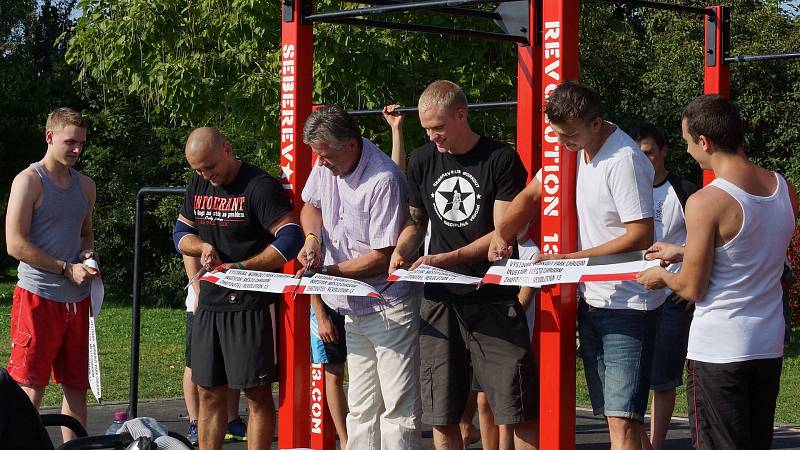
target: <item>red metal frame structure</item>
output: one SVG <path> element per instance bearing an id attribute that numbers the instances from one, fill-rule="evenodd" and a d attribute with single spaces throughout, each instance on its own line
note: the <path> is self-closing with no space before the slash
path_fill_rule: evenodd
<path id="1" fill-rule="evenodd" d="M 281 59 L 280 160 L 282 185 L 290 193 L 295 210 L 299 214 L 302 205 L 301 192 L 311 169 L 311 151 L 302 143 L 302 127 L 311 110 L 313 46 L 313 27 L 301 22 L 303 11 L 297 8 L 292 10 L 285 9 L 282 31 Z M 278 449 L 309 448 L 310 413 L 309 303 L 307 295 L 299 295 L 294 299 L 288 294 L 283 297 L 278 309 L 279 400 Z M 294 260 L 285 267 L 286 273 L 295 273 L 300 267 Z"/>
<path id="2" fill-rule="evenodd" d="M 531 177 L 545 163 L 541 231 L 536 231 L 545 252 L 573 251 L 577 248 L 576 220 L 574 207 L 575 155 L 559 148 L 542 112 L 547 96 L 564 79 L 578 79 L 578 0 L 529 1 L 528 30 L 534 30 L 530 44 L 519 38 L 507 39 L 523 44 L 518 47 L 517 122 L 517 149 Z M 541 370 L 541 428 L 548 431 L 542 434 L 542 449 L 553 450 L 574 447 L 575 399 L 575 332 L 576 288 L 572 285 L 546 289 L 537 305 L 537 324 L 541 337 L 534 345 Z M 303 15 L 303 4 L 310 10 L 310 2 L 284 2 L 281 125 L 291 124 L 294 133 L 291 142 L 282 138 L 281 166 L 293 168 L 284 172 L 283 184 L 294 193 L 296 205 L 300 206 L 299 193 L 307 173 L 303 173 L 298 159 L 310 160 L 308 149 L 301 145 L 300 127 L 311 108 L 311 57 L 313 50 L 311 24 L 300 19 L 392 28 L 398 25 L 355 18 L 344 12 Z M 311 426 L 311 446 L 317 449 L 333 448 L 331 424 L 321 419 L 325 415 L 322 367 L 314 366 L 311 373 L 311 425 L 303 408 L 309 404 L 296 390 L 294 395 L 281 393 L 279 449 L 300 445 Z M 282 314 L 282 321 L 287 331 L 295 328 L 294 339 L 307 334 L 307 311 Z M 299 340 L 282 344 L 283 353 L 295 357 L 289 364 L 297 374 L 301 371 L 298 359 L 309 357 L 301 354 Z M 456 34 L 445 29 L 414 25 L 415 31 Z M 291 81 L 286 78 L 287 60 L 295 68 Z M 461 4 L 498 3 L 485 0 L 466 0 Z M 447 9 L 455 13 L 466 13 L 451 2 Z M 497 37 L 491 33 L 470 33 L 473 37 Z M 281 371 L 281 382 L 289 381 L 289 372 Z M 287 93 L 293 95 L 293 104 L 285 101 Z M 291 390 L 301 389 L 294 380 Z"/>
<path id="3" fill-rule="evenodd" d="M 540 166 L 544 172 L 539 230 L 533 231 L 545 253 L 575 252 L 577 245 L 575 198 L 576 154 L 561 149 L 543 111 L 550 93 L 562 81 L 579 79 L 578 54 L 579 0 L 529 0 L 527 29 L 531 38 L 517 34 L 464 30 L 442 27 L 371 20 L 360 17 L 389 12 L 424 10 L 497 19 L 500 14 L 463 7 L 469 5 L 507 2 L 511 0 L 438 0 L 404 1 L 399 0 L 361 1 L 381 6 L 311 14 L 311 0 L 283 0 L 281 88 L 281 163 L 284 187 L 290 190 L 297 209 L 301 205 L 300 192 L 311 167 L 311 152 L 302 143 L 302 125 L 311 110 L 313 39 L 313 21 L 512 41 L 518 43 L 517 124 L 517 148 L 531 178 Z M 537 304 L 534 346 L 540 370 L 540 448 L 544 450 L 575 448 L 575 365 L 576 285 L 561 285 L 544 289 Z M 308 303 L 283 301 L 280 310 L 281 339 L 279 449 L 305 447 L 310 442 L 314 449 L 333 449 L 333 432 L 324 403 L 324 367 L 314 366 L 309 380 L 308 349 Z M 726 57 L 728 33 L 728 12 L 723 6 L 713 6 L 704 8 L 641 0 L 611 0 L 617 3 L 705 15 L 705 93 L 729 94 L 729 63 L 800 57 L 796 54 Z M 514 102 L 470 104 L 470 109 L 508 106 Z M 353 115 L 373 114 L 380 110 L 358 110 Z M 401 108 L 406 113 L 416 108 Z"/>
<path id="4" fill-rule="evenodd" d="M 575 284 L 550 286 L 543 289 L 537 306 L 540 364 L 540 450 L 570 449 L 575 447 L 575 340 L 577 293 Z M 560 147 L 556 136 L 549 124 L 547 117 L 543 113 L 541 138 L 542 184 L 541 229 L 540 245 L 543 253 L 565 253 L 577 250 L 577 219 L 575 209 L 576 154 Z M 577 80 L 579 76 L 578 46 L 579 0 L 543 0 L 542 15 L 542 44 L 541 65 L 542 81 L 538 96 L 541 107 L 545 107 L 549 94 L 564 80 Z"/>

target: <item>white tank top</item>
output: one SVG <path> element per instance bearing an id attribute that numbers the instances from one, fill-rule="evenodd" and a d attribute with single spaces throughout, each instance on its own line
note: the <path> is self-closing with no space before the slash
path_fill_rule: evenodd
<path id="1" fill-rule="evenodd" d="M 777 187 L 774 193 L 766 197 L 749 194 L 737 186 L 721 178 L 716 179 L 710 184 L 723 190 L 740 203 L 743 213 L 743 222 L 738 234 L 729 242 L 715 249 L 714 260 L 707 293 L 701 301 L 697 302 L 689 338 L 687 359 L 713 363 L 724 363 L 781 357 L 783 353 L 784 325 L 780 279 L 787 249 L 795 227 L 795 222 L 786 181 L 776 173 Z"/>

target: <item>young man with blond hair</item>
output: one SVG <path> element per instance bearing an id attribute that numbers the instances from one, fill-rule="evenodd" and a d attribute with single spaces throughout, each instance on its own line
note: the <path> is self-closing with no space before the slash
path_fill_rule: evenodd
<path id="1" fill-rule="evenodd" d="M 482 276 L 491 264 L 485 260 L 492 232 L 512 199 L 523 188 L 526 174 L 517 153 L 508 145 L 479 135 L 470 128 L 467 118 L 467 99 L 461 88 L 451 81 L 440 80 L 429 84 L 418 101 L 420 121 L 431 142 L 414 151 L 408 165 L 410 219 L 403 230 L 390 262 L 390 273 L 409 262 L 412 269 L 423 263 L 472 276 Z M 539 446 L 535 420 L 538 414 L 538 388 L 525 314 L 517 299 L 518 289 L 487 284 L 477 291 L 471 286 L 443 284 L 425 284 L 421 308 L 420 343 L 423 422 L 433 425 L 436 449 L 463 448 L 459 423 L 470 391 L 469 362 L 471 358 L 474 378 L 484 391 L 499 425 L 514 425 L 516 448 L 534 448 Z M 417 258 L 430 219 L 431 225 L 430 254 Z"/>
<path id="2" fill-rule="evenodd" d="M 88 330 L 90 281 L 99 274 L 96 270 L 82 263 L 86 258 L 95 257 L 92 227 L 92 212 L 96 196 L 95 182 L 72 168 L 78 160 L 86 141 L 86 123 L 79 113 L 69 108 L 58 108 L 48 115 L 44 136 L 48 147 L 44 157 L 18 174 L 12 184 L 6 216 L 6 238 L 8 254 L 20 261 L 18 272 L 19 281 L 14 291 L 11 324 L 11 352 L 7 369 L 14 380 L 18 382 L 38 409 L 52 372 L 54 381 L 62 385 L 63 391 L 62 413 L 70 415 L 86 426 L 86 392 L 88 388 Z M 62 432 L 65 442 L 75 437 L 73 432 L 63 427 Z"/>

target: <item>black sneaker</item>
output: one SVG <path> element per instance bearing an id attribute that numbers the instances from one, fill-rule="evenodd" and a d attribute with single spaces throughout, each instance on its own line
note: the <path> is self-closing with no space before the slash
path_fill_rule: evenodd
<path id="1" fill-rule="evenodd" d="M 246 435 L 247 431 L 246 423 L 240 417 L 237 418 L 229 422 L 227 427 L 227 431 L 225 435 L 225 440 L 234 441 L 246 441 L 247 439 Z"/>

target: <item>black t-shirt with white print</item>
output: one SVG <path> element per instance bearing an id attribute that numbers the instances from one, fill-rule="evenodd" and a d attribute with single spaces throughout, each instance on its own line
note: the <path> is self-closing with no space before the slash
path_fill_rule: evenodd
<path id="1" fill-rule="evenodd" d="M 213 245 L 223 263 L 239 262 L 257 255 L 276 239 L 268 230 L 271 225 L 292 209 L 289 199 L 278 180 L 268 175 L 256 166 L 242 162 L 238 173 L 232 182 L 224 186 L 216 187 L 195 173 L 187 187 L 181 214 L 194 223 L 202 240 Z M 201 282 L 199 307 L 214 311 L 231 311 L 260 309 L 277 300 L 278 295 L 246 291 L 238 291 L 220 287 L 207 282 Z"/>
<path id="2" fill-rule="evenodd" d="M 477 240 L 494 229 L 493 205 L 495 200 L 510 201 L 524 188 L 527 174 L 517 153 L 508 145 L 482 136 L 472 150 L 462 155 L 455 155 L 437 150 L 434 143 L 428 143 L 413 152 L 407 170 L 410 207 L 425 209 L 431 222 L 431 234 L 429 254 L 448 252 L 467 245 Z M 511 286 L 485 285 L 476 290 L 474 286 L 467 285 L 427 283 L 424 288 L 425 298 L 437 301 L 454 301 L 469 303 L 505 302 L 515 299 L 519 288 Z M 491 265 L 487 259 L 481 261 L 445 268 L 458 273 L 471 276 L 482 277 Z"/>

